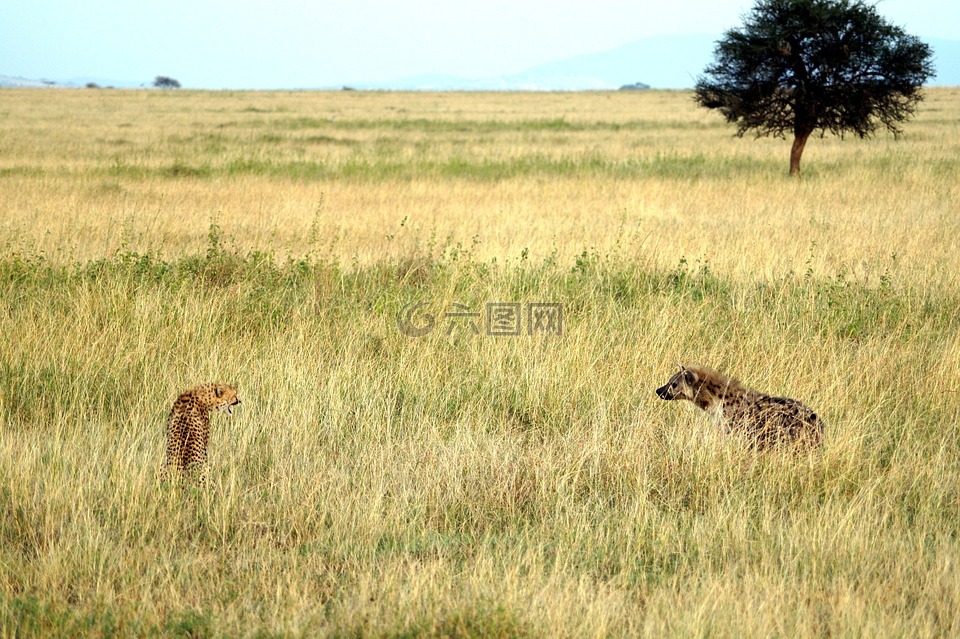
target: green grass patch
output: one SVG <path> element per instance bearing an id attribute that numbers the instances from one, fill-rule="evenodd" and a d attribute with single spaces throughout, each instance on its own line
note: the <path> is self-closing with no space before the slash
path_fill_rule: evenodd
<path id="1" fill-rule="evenodd" d="M 553 118 L 510 120 L 487 120 L 412 118 L 384 119 L 345 119 L 298 117 L 269 121 L 263 120 L 247 123 L 236 123 L 237 126 L 260 126 L 294 131 L 322 129 L 366 131 L 377 130 L 435 134 L 461 133 L 478 135 L 523 132 L 601 132 L 646 131 L 669 129 L 690 129 L 717 128 L 720 124 L 714 123 L 709 125 L 682 120 L 654 120 L 636 119 L 623 122 L 601 121 L 582 121 Z"/>

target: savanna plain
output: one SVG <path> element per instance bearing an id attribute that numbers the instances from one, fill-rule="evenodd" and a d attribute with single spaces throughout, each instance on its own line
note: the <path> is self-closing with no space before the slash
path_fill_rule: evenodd
<path id="1" fill-rule="evenodd" d="M 522 94 L 51 90 L 0 90 L 0 635 L 233 637 L 958 636 L 960 623 L 960 89 L 932 89 L 899 139 L 816 139 L 807 144 L 801 179 L 787 178 L 789 140 L 737 138 L 718 115 L 696 108 L 689 92 Z M 825 443 L 817 452 L 754 452 L 693 406 L 659 401 L 654 393 L 680 362 L 711 365 L 763 391 L 798 398 L 813 406 L 826 422 Z M 160 485 L 167 411 L 180 390 L 210 380 L 234 384 L 243 402 L 233 416 L 214 415 L 206 487 Z M 487 335 L 488 303 L 520 304 L 520 335 Z M 563 322 L 537 325 L 526 312 L 536 303 L 560 304 Z"/>

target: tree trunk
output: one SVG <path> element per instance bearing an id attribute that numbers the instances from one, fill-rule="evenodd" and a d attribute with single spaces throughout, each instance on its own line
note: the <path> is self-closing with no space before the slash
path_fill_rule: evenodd
<path id="1" fill-rule="evenodd" d="M 795 132 L 795 137 L 792 145 L 790 157 L 790 176 L 800 176 L 800 161 L 805 145 L 811 132 Z"/>

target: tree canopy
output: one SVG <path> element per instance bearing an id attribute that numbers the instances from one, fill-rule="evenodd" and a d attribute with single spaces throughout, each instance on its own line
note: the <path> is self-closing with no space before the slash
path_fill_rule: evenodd
<path id="1" fill-rule="evenodd" d="M 153 86 L 158 88 L 171 89 L 180 88 L 181 86 L 180 82 L 173 78 L 165 76 L 156 76 L 153 83 Z"/>
<path id="2" fill-rule="evenodd" d="M 704 107 L 719 110 L 728 122 L 735 123 L 739 137 L 752 130 L 758 137 L 768 135 L 783 137 L 790 131 L 794 136 L 789 173 L 799 174 L 800 158 L 809 135 L 816 131 L 842 136 L 848 131 L 862 138 L 872 135 L 881 125 L 897 136 L 922 97 L 921 86 L 934 74 L 929 46 L 883 19 L 874 7 L 859 0 L 759 0 L 744 20 L 743 28 L 728 30 L 716 46 L 714 62 L 707 67 L 695 86 L 695 100 Z"/>

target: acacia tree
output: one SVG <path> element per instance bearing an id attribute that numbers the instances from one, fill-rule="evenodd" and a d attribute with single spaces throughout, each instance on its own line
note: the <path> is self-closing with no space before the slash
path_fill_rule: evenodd
<path id="1" fill-rule="evenodd" d="M 154 87 L 165 89 L 176 89 L 181 87 L 180 82 L 173 78 L 165 76 L 156 76 L 153 83 Z"/>
<path id="2" fill-rule="evenodd" d="M 728 30 L 716 46 L 714 63 L 707 67 L 695 86 L 695 100 L 703 107 L 719 110 L 728 122 L 737 124 L 737 135 L 741 137 L 748 131 L 755 131 L 758 137 L 771 135 L 783 138 L 791 130 L 794 137 L 790 157 L 790 175 L 799 175 L 801 154 L 810 135 L 817 130 L 842 136 L 849 131 L 861 138 L 869 137 L 881 124 L 896 136 L 902 132 L 900 125 L 911 116 L 922 97 L 921 87 L 933 74 L 930 46 L 885 21 L 873 7 L 860 0 L 758 0 L 740 29 Z"/>

